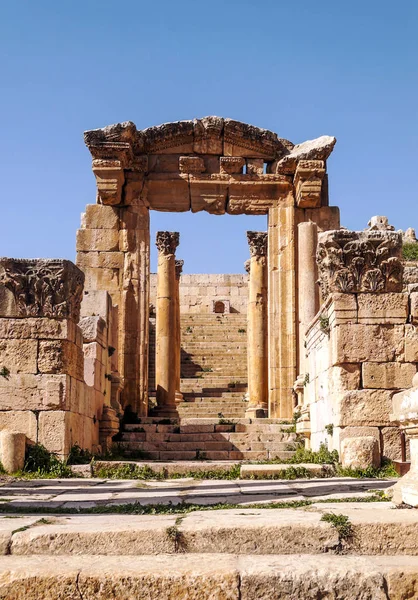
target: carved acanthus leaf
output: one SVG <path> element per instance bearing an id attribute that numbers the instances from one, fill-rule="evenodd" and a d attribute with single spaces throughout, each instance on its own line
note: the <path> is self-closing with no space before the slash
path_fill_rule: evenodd
<path id="1" fill-rule="evenodd" d="M 156 235 L 156 244 L 159 251 L 160 252 L 166 255 L 171 254 L 175 254 L 176 249 L 179 244 L 179 232 L 159 231 Z"/>
<path id="2" fill-rule="evenodd" d="M 402 238 L 400 233 L 386 230 L 370 230 L 362 232 L 358 232 L 343 230 L 335 230 L 320 234 L 317 252 L 317 259 L 321 291 L 324 298 L 330 293 L 335 292 L 351 293 L 366 292 L 390 292 L 402 290 L 403 268 L 401 258 Z"/>
<path id="3" fill-rule="evenodd" d="M 66 260 L 0 258 L 0 284 L 13 293 L 17 313 L 23 317 L 69 318 L 78 323 L 80 315 L 80 308 L 84 284 L 84 273 L 71 262 Z"/>
<path id="4" fill-rule="evenodd" d="M 268 238 L 267 232 L 247 231 L 247 238 L 249 245 L 250 253 L 251 257 L 258 257 L 267 255 Z"/>

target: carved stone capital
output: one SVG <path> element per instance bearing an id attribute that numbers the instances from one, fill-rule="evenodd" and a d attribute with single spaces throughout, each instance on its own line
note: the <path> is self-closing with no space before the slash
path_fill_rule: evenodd
<path id="1" fill-rule="evenodd" d="M 62 319 L 72 319 L 75 323 L 79 321 L 82 296 L 84 284 L 84 273 L 70 261 L 53 259 L 24 259 L 0 258 L 0 316 L 37 317 L 44 317 Z M 5 290 L 9 291 L 8 298 Z"/>
<path id="2" fill-rule="evenodd" d="M 244 266 L 245 269 L 248 274 L 250 274 L 251 264 L 251 260 L 249 259 L 245 261 Z"/>
<path id="3" fill-rule="evenodd" d="M 228 156 L 226 157 L 220 157 L 220 174 L 238 174 L 242 173 L 242 170 L 245 164 L 245 158 L 239 157 Z"/>
<path id="4" fill-rule="evenodd" d="M 340 229 L 319 234 L 317 253 L 317 260 L 319 275 L 319 281 L 323 298 L 333 292 L 351 293 L 366 292 L 397 292 L 402 291 L 403 277 L 403 266 L 401 258 L 402 242 L 402 237 L 400 232 L 376 230 L 359 232 Z"/>
<path id="5" fill-rule="evenodd" d="M 165 255 L 175 254 L 176 249 L 179 244 L 179 232 L 159 231 L 156 235 L 156 244 L 159 252 Z"/>
<path id="6" fill-rule="evenodd" d="M 247 231 L 247 238 L 249 245 L 250 253 L 251 257 L 256 257 L 267 256 L 268 236 L 267 232 Z"/>
<path id="7" fill-rule="evenodd" d="M 175 271 L 176 279 L 179 280 L 183 269 L 184 261 L 185 260 L 176 260 L 175 263 Z"/>
<path id="8" fill-rule="evenodd" d="M 388 217 L 384 216 L 372 216 L 368 223 L 368 229 L 371 230 L 394 231 L 394 226 L 390 225 L 389 222 Z"/>

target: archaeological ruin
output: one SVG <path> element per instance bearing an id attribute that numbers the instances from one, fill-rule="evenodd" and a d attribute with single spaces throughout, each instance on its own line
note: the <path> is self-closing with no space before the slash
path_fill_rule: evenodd
<path id="1" fill-rule="evenodd" d="M 418 263 L 408 259 L 404 249 L 417 243 L 413 230 L 396 232 L 385 217 L 373 217 L 367 227 L 352 232 L 340 226 L 339 208 L 329 204 L 327 161 L 337 140 L 329 135 L 296 145 L 272 132 L 229 119 L 206 117 L 138 130 L 131 121 L 84 133 L 97 185 L 97 202 L 87 205 L 76 240 L 76 264 L 66 260 L 0 258 L 0 412 L 1 462 L 10 473 L 22 468 L 26 446 L 37 443 L 64 458 L 74 445 L 99 454 L 111 448 L 116 439 L 128 455 L 140 452 L 150 460 L 276 460 L 291 457 L 297 440 L 315 451 L 324 445 L 338 452 L 343 465 L 361 468 L 380 465 L 383 458 L 393 461 L 404 474 L 411 463 L 410 472 L 396 484 L 395 501 L 418 506 Z M 220 215 L 268 215 L 267 231 L 247 231 L 246 273 L 225 275 L 181 274 L 188 257 L 181 254 L 181 232 L 161 231 L 150 240 L 150 211 L 209 213 Z M 158 250 L 158 273 L 150 273 L 150 245 L 155 243 Z"/>

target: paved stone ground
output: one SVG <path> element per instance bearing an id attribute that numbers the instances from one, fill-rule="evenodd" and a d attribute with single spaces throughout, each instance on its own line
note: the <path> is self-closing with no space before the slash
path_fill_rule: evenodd
<path id="1" fill-rule="evenodd" d="M 224 503 L 232 503 L 244 506 L 248 504 L 323 498 L 338 499 L 367 496 L 367 490 L 384 490 L 393 485 L 394 480 L 358 479 L 337 477 L 325 479 L 304 479 L 288 481 L 277 480 L 195 480 L 188 478 L 174 480 L 154 481 L 91 479 L 60 479 L 18 480 L 0 483 L 0 514 L 2 503 L 27 509 L 28 514 L 34 508 L 43 507 L 88 508 L 100 505 L 115 505 L 128 504 L 137 502 L 144 505 L 155 504 L 179 504 L 184 502 L 205 505 Z"/>

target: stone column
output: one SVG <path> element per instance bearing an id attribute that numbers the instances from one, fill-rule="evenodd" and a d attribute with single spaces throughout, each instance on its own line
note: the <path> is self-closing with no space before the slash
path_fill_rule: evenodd
<path id="1" fill-rule="evenodd" d="M 299 374 L 304 374 L 306 370 L 305 365 L 304 337 L 307 325 L 313 320 L 319 308 L 319 287 L 317 283 L 318 275 L 316 260 L 317 238 L 317 225 L 312 222 L 303 222 L 298 225 L 298 319 L 299 329 L 298 360 Z"/>
<path id="2" fill-rule="evenodd" d="M 179 287 L 180 283 L 180 278 L 184 264 L 184 260 L 176 260 L 175 263 L 175 321 L 176 343 L 176 397 L 179 402 L 183 397 L 180 390 L 181 370 L 181 338 L 180 293 Z"/>
<path id="3" fill-rule="evenodd" d="M 267 265 L 267 233 L 248 231 L 247 238 L 249 243 L 251 258 L 249 273 L 249 290 L 247 332 L 248 342 L 248 377 L 249 403 L 246 413 L 246 417 L 268 417 L 268 324 L 267 301 L 267 282 L 268 278 Z"/>
<path id="4" fill-rule="evenodd" d="M 179 233 L 175 232 L 162 231 L 157 233 L 156 244 L 159 251 L 158 261 L 157 284 L 156 319 L 156 391 L 158 408 L 168 412 L 175 412 L 176 386 L 176 361 L 177 353 L 176 349 L 177 339 L 175 317 L 176 289 L 175 260 L 175 251 L 179 243 Z"/>

